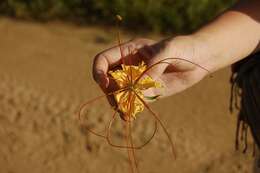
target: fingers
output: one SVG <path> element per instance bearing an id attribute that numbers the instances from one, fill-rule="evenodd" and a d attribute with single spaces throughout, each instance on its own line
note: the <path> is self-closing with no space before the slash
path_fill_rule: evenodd
<path id="1" fill-rule="evenodd" d="M 154 44 L 156 45 L 146 46 L 144 47 L 139 50 L 139 54 L 140 52 L 141 56 L 143 56 L 146 61 L 148 68 L 147 72 L 145 73 L 154 79 L 157 79 L 162 75 L 169 64 L 169 62 L 167 61 L 159 62 L 163 60 L 163 56 L 164 58 L 166 56 L 165 51 L 166 50 L 162 51 L 159 44 Z"/>
<path id="2" fill-rule="evenodd" d="M 109 79 L 107 75 L 108 70 L 122 63 L 131 63 L 131 61 L 136 61 L 137 57 L 134 56 L 133 53 L 142 47 L 146 45 L 150 45 L 154 43 L 154 41 L 146 39 L 135 39 L 124 43 L 120 46 L 116 46 L 106 50 L 100 53 L 94 58 L 93 69 L 93 77 L 96 82 L 102 87 L 100 88 L 107 88 L 109 84 Z"/>
<path id="3" fill-rule="evenodd" d="M 160 88 L 151 88 L 147 90 L 143 91 L 145 98 L 150 97 L 159 96 L 155 99 L 160 99 L 166 97 L 180 92 L 184 90 L 189 86 L 192 85 L 189 81 L 185 76 L 179 76 L 176 74 L 162 74 L 164 75 L 160 76 L 159 80 L 156 80 L 163 86 Z M 146 98 L 146 102 L 151 102 L 151 100 L 147 100 Z M 153 99 L 152 101 L 154 101 Z"/>
<path id="4" fill-rule="evenodd" d="M 119 64 L 122 58 L 122 56 L 126 56 L 127 54 L 125 47 L 129 45 L 130 46 L 128 43 L 126 43 L 121 46 L 121 51 L 119 47 L 118 46 L 114 47 L 113 47 L 100 53 L 94 58 L 93 69 L 93 77 L 96 82 L 103 88 L 103 87 L 107 88 L 109 83 L 109 79 L 107 75 L 107 73 L 110 67 Z"/>

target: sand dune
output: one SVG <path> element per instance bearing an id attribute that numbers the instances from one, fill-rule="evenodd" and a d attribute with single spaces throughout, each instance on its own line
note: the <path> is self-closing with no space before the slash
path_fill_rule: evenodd
<path id="1" fill-rule="evenodd" d="M 97 173 L 101 172 L 112 173 L 125 172 L 129 170 L 126 151 L 111 148 L 105 141 L 87 133 L 79 124 L 74 114 L 78 107 L 83 101 L 101 94 L 99 89 L 92 80 L 91 73 L 91 65 L 93 56 L 101 50 L 114 44 L 115 42 L 113 29 L 89 27 L 79 27 L 55 22 L 44 24 L 17 21 L 6 18 L 0 18 L 0 25 L 0 130 L 0 172 L 12 173 L 27 172 L 39 173 L 44 172 L 67 173 L 72 172 Z M 207 78 L 192 88 L 180 94 L 160 101 L 152 105 L 162 118 L 174 141 L 178 155 L 177 160 L 173 160 L 170 154 L 168 143 L 161 128 L 152 143 L 143 150 L 137 153 L 141 172 L 146 173 L 172 172 L 191 173 L 249 173 L 252 168 L 253 159 L 250 153 L 244 155 L 234 150 L 234 140 L 236 116 L 228 113 L 229 89 L 229 69 L 225 69 L 214 74 L 213 78 Z M 101 103 L 92 107 L 92 115 L 99 115 L 91 120 L 93 127 L 103 129 L 109 117 L 108 108 L 105 103 Z M 140 140 L 152 132 L 153 124 L 150 118 L 143 116 L 134 128 L 136 137 Z M 120 120 L 115 126 L 115 140 L 121 141 Z"/>

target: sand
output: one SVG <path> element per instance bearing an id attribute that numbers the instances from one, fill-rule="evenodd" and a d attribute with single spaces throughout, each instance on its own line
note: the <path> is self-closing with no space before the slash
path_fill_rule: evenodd
<path id="1" fill-rule="evenodd" d="M 69 173 L 73 172 L 82 173 L 112 173 L 130 172 L 128 164 L 126 151 L 110 147 L 105 141 L 87 133 L 85 129 L 80 126 L 76 117 L 75 113 L 81 103 L 100 94 L 100 90 L 93 81 L 91 74 L 91 66 L 94 55 L 100 51 L 115 44 L 115 33 L 113 29 L 89 26 L 77 26 L 55 22 L 43 24 L 19 21 L 7 18 L 0 18 L 0 152 L 0 172 L 7 173 Z M 161 128 L 153 141 L 141 151 L 136 152 L 141 173 L 157 173 L 161 172 L 168 173 L 176 172 L 187 173 L 248 173 L 252 171 L 253 159 L 250 152 L 244 154 L 234 150 L 234 144 L 236 116 L 230 114 L 228 110 L 230 89 L 229 80 L 230 70 L 226 68 L 214 74 L 212 78 L 207 78 L 195 86 L 184 92 L 160 101 L 151 105 L 154 110 L 158 113 L 173 138 L 178 155 L 176 161 L 172 158 L 167 140 Z M 91 106 L 91 125 L 99 130 L 103 130 L 110 115 L 109 108 L 104 101 Z M 149 116 L 142 116 L 135 127 L 134 132 L 137 141 L 143 141 L 153 131 L 153 122 Z M 122 141 L 122 131 L 119 120 L 113 129 L 116 141 Z"/>

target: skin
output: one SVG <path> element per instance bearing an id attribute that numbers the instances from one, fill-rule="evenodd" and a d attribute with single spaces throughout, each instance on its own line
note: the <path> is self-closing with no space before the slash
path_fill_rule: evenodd
<path id="1" fill-rule="evenodd" d="M 109 78 L 108 71 L 112 70 L 122 62 L 122 57 L 124 57 L 124 63 L 134 65 L 138 64 L 138 62 L 145 61 L 148 67 L 163 59 L 170 58 L 178 58 L 187 60 L 187 61 L 179 60 L 167 60 L 168 64 L 161 64 L 156 66 L 146 73 L 164 86 L 162 89 L 149 89 L 144 92 L 144 96 L 152 96 L 159 95 L 165 97 L 178 93 L 196 84 L 206 76 L 220 69 L 230 65 L 260 50 L 260 0 L 248 0 L 244 2 L 240 2 L 234 7 L 224 13 L 192 34 L 188 35 L 182 35 L 175 37 L 164 39 L 158 42 L 145 38 L 134 39 L 122 44 L 121 48 L 117 46 L 108 49 L 101 52 L 95 56 L 93 66 L 93 77 L 105 93 L 109 93 L 118 89 L 114 81 Z M 116 105 L 114 99 L 111 95 L 108 99 L 111 105 Z M 149 108 L 145 102 L 150 102 L 146 99 L 143 103 L 149 111 Z M 254 172 L 259 172 L 258 167 Z M 193 62 L 198 65 L 187 62 L 188 61 Z M 164 129 L 167 135 L 167 131 Z"/>
<path id="2" fill-rule="evenodd" d="M 128 60 L 124 60 L 132 65 L 143 60 L 149 66 L 165 58 L 182 58 L 193 62 L 209 70 L 209 72 L 197 66 L 187 62 L 179 60 L 172 60 L 166 61 L 172 64 L 161 64 L 152 69 L 148 73 L 152 78 L 160 82 L 164 85 L 164 89 L 150 89 L 143 93 L 147 96 L 161 95 L 163 97 L 169 96 L 187 89 L 201 80 L 207 75 L 232 64 L 242 59 L 251 54 L 260 50 L 259 42 L 260 42 L 260 0 L 248 0 L 250 1 L 241 2 L 195 32 L 189 35 L 181 35 L 176 37 L 168 38 L 158 42 L 144 38 L 138 38 L 122 44 L 122 52 L 126 59 L 130 58 L 131 62 Z M 117 46 L 108 49 L 100 53 L 94 58 L 93 69 L 93 76 L 104 92 L 108 92 L 116 88 L 115 84 L 107 77 L 107 72 L 120 63 L 121 56 L 119 47 Z"/>

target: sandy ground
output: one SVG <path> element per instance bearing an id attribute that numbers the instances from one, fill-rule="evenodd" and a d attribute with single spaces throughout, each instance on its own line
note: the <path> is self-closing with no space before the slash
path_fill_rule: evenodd
<path id="1" fill-rule="evenodd" d="M 17 21 L 5 18 L 0 18 L 0 163 L 0 173 L 20 173 L 24 172 L 33 173 L 69 173 L 73 172 L 82 173 L 114 173 L 129 172 L 129 170 L 126 151 L 122 150 L 111 148 L 105 141 L 87 133 L 79 124 L 74 114 L 80 104 L 85 100 L 95 97 L 101 93 L 93 81 L 91 75 L 91 65 L 93 56 L 101 50 L 115 43 L 114 30 L 104 28 L 86 27 L 80 27 L 58 23 L 41 24 Z M 236 117 L 228 112 L 230 86 L 228 82 L 230 73 L 228 68 L 214 74 L 213 78 L 207 78 L 192 88 L 182 93 L 153 104 L 152 108 L 159 113 L 174 141 L 178 155 L 177 160 L 173 160 L 170 152 L 170 148 L 163 133 L 160 128 L 152 143 L 142 150 L 137 152 L 137 156 L 141 173 L 171 173 L 175 172 L 182 173 L 251 173 L 253 160 L 251 153 L 244 155 L 234 150 L 235 123 Z M 104 102 L 91 106 L 91 126 L 100 130 L 104 129 L 110 113 Z M 153 124 L 149 116 L 142 116 L 134 128 L 134 134 L 137 140 L 142 141 L 152 132 Z M 120 142 L 122 138 L 119 120 L 114 127 L 115 140 Z"/>

